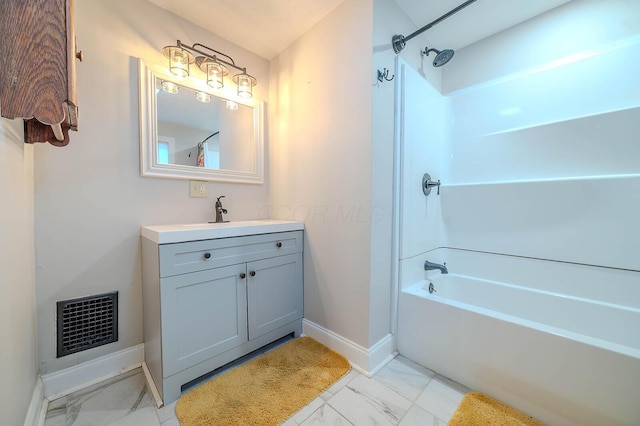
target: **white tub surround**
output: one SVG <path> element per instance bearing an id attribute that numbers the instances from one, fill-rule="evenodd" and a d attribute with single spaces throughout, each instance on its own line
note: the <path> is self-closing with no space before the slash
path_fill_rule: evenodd
<path id="1" fill-rule="evenodd" d="M 399 278 L 398 351 L 405 356 L 459 382 L 497 398 L 551 425 L 640 425 L 637 385 L 640 380 L 640 228 L 640 174 L 637 136 L 640 93 L 636 76 L 640 67 L 640 5 L 634 2 L 594 0 L 566 4 L 530 21 L 459 50 L 454 61 L 443 68 L 444 97 L 401 59 L 396 70 L 397 150 Z M 442 182 L 439 195 L 424 196 L 418 183 L 425 172 Z M 425 260 L 446 265 L 450 274 L 441 278 L 439 271 L 424 271 Z M 561 44 L 536 42 L 546 37 L 568 41 Z M 544 49 L 531 50 L 531 39 Z M 428 293 L 431 279 L 437 293 Z"/>
<path id="2" fill-rule="evenodd" d="M 640 408 L 634 401 L 637 383 L 640 378 L 640 334 L 632 332 L 640 328 L 640 271 L 636 271 L 454 249 L 437 249 L 400 261 L 402 284 L 399 300 L 398 352 L 414 361 L 470 387 L 493 396 L 549 424 L 575 425 L 634 424 L 640 419 Z M 423 264 L 427 260 L 447 264 L 450 274 L 443 275 L 438 271 L 424 271 Z M 430 283 L 434 285 L 435 293 L 427 291 Z"/>
<path id="3" fill-rule="evenodd" d="M 454 275 L 445 276 L 415 283 L 400 292 L 398 349 L 401 354 L 450 378 L 501 400 L 549 424 L 575 425 L 636 424 L 640 418 L 640 407 L 637 403 L 637 384 L 640 380 L 640 338 L 627 330 L 640 330 L 640 309 L 565 295 L 498 282 Z M 430 282 L 434 284 L 437 293 L 430 294 L 427 288 Z M 426 338 L 415 338 L 424 334 L 428 330 Z"/>
<path id="4" fill-rule="evenodd" d="M 408 327 L 399 329 L 400 336 L 429 330 L 428 339 L 414 339 L 411 343 L 401 338 L 400 352 L 420 363 L 428 366 L 444 375 L 497 398 L 549 424 L 576 425 L 608 425 L 637 424 L 640 415 L 637 403 L 637 384 L 640 379 L 639 360 L 552 334 L 424 298 L 402 293 L 400 301 L 400 323 L 409 323 Z"/>

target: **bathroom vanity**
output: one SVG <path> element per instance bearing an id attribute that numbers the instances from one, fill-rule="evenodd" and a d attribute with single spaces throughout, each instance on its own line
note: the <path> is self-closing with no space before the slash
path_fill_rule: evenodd
<path id="1" fill-rule="evenodd" d="M 303 269 L 302 264 L 303 222 L 262 220 L 256 221 L 202 224 L 147 226 L 141 228 L 143 276 L 143 290 L 145 357 L 144 370 L 159 405 L 171 403 L 180 397 L 182 385 L 284 336 L 292 334 L 296 337 L 301 334 L 303 311 Z"/>

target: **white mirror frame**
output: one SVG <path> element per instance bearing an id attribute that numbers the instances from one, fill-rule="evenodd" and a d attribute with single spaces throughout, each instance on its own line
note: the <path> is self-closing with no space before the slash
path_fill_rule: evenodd
<path id="1" fill-rule="evenodd" d="M 171 164 L 158 164 L 157 128 L 156 77 L 173 82 L 192 89 L 206 92 L 213 96 L 220 97 L 220 95 L 215 93 L 203 82 L 199 85 L 193 79 L 179 80 L 169 74 L 167 70 L 162 67 L 154 65 L 148 65 L 140 58 L 139 63 L 139 107 L 140 141 L 140 159 L 141 175 L 148 177 L 184 179 L 242 183 L 257 184 L 264 184 L 264 115 L 265 107 L 264 102 L 255 101 L 252 103 L 248 103 L 240 98 L 228 96 L 224 98 L 252 107 L 254 112 L 255 165 L 254 172 L 249 172 L 233 170 L 201 168 L 197 167 Z"/>

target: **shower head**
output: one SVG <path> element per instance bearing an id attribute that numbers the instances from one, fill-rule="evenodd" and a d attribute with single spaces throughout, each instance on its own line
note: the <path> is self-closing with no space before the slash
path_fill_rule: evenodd
<path id="1" fill-rule="evenodd" d="M 436 56 L 433 62 L 433 67 L 439 67 L 444 65 L 450 61 L 453 57 L 455 52 L 451 49 L 447 49 L 440 51 L 433 48 L 429 49 L 425 46 L 425 50 L 420 52 L 423 55 L 428 56 L 430 52 L 435 52 Z"/>

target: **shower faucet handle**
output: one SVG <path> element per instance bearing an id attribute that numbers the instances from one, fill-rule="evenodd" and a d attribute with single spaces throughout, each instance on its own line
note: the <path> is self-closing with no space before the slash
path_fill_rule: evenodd
<path id="1" fill-rule="evenodd" d="M 441 183 L 439 178 L 437 181 L 437 182 L 430 180 L 426 182 L 427 187 L 432 187 L 436 186 L 437 188 L 437 195 L 440 195 L 440 187 Z"/>
<path id="2" fill-rule="evenodd" d="M 423 192 L 425 196 L 429 195 L 432 187 L 437 187 L 437 195 L 440 195 L 440 188 L 441 182 L 439 178 L 437 181 L 431 180 L 431 177 L 429 173 L 425 173 L 423 176 L 422 183 Z"/>

